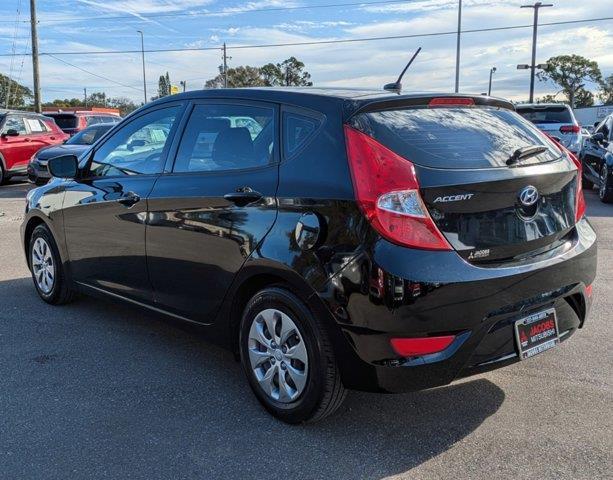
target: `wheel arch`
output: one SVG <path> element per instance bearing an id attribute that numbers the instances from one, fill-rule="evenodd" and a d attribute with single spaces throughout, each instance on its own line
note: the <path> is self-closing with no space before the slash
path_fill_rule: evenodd
<path id="1" fill-rule="evenodd" d="M 257 292 L 265 288 L 275 286 L 287 289 L 300 298 L 309 308 L 313 308 L 313 298 L 314 290 L 300 275 L 283 264 L 269 261 L 262 263 L 258 261 L 253 261 L 244 266 L 235 279 L 226 296 L 218 314 L 216 323 L 225 324 L 225 328 L 227 337 L 225 343 L 236 355 L 238 351 L 238 335 L 241 318 L 246 305 Z"/>

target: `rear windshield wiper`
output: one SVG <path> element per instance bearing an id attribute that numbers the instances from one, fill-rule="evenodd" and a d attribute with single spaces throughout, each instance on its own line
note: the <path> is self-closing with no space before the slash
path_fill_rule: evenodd
<path id="1" fill-rule="evenodd" d="M 548 147 L 544 146 L 535 145 L 518 148 L 507 160 L 506 163 L 508 165 L 512 165 L 516 163 L 520 160 L 523 160 L 540 154 L 548 150 Z"/>

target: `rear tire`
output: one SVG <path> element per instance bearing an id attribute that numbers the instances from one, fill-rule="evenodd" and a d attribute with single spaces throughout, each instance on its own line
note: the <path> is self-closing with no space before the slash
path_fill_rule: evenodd
<path id="1" fill-rule="evenodd" d="M 5 172 L 4 169 L 2 161 L 0 161 L 0 185 L 1 185 L 5 184 L 7 180 L 8 180 Z"/>
<path id="2" fill-rule="evenodd" d="M 601 173 L 599 191 L 599 196 L 600 200 L 604 203 L 613 203 L 613 186 L 611 180 L 611 176 L 607 165 L 605 164 L 602 166 Z"/>
<path id="3" fill-rule="evenodd" d="M 282 288 L 272 287 L 263 290 L 254 295 L 245 308 L 241 322 L 239 342 L 241 362 L 253 392 L 266 410 L 279 419 L 290 424 L 318 421 L 332 414 L 342 403 L 346 394 L 335 359 L 332 346 L 324 326 L 297 296 Z"/>
<path id="4" fill-rule="evenodd" d="M 40 297 L 46 302 L 50 304 L 57 305 L 69 303 L 74 299 L 75 293 L 68 279 L 55 241 L 49 229 L 44 223 L 35 227 L 30 239 L 28 251 L 28 257 L 33 280 L 35 287 Z"/>

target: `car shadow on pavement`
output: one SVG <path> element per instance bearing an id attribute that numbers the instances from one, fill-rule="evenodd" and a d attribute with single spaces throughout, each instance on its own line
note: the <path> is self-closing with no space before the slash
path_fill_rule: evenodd
<path id="1" fill-rule="evenodd" d="M 0 185 L 0 199 L 12 199 L 25 198 L 28 191 L 35 187 L 35 185 L 29 183 L 25 180 L 20 177 L 13 179 L 9 179 L 7 183 Z"/>
<path id="2" fill-rule="evenodd" d="M 595 190 L 584 191 L 587 202 L 587 214 L 588 218 L 593 217 L 609 217 L 613 216 L 613 204 L 608 204 L 601 202 L 598 196 L 598 192 Z"/>
<path id="3" fill-rule="evenodd" d="M 442 453 L 475 430 L 502 405 L 505 395 L 499 387 L 484 379 L 461 382 L 448 387 L 403 395 L 382 395 L 351 392 L 338 414 L 314 425 L 288 426 L 274 419 L 260 407 L 250 391 L 240 366 L 229 353 L 204 341 L 195 329 L 177 326 L 176 322 L 130 307 L 84 297 L 64 307 L 52 307 L 39 300 L 28 277 L 0 282 L 0 429 L 0 460 L 5 478 L 186 478 L 227 479 L 268 478 L 345 478 L 378 479 L 405 472 Z"/>

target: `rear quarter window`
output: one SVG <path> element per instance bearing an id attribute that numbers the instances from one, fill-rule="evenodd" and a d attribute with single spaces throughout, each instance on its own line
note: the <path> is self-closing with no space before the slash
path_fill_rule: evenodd
<path id="1" fill-rule="evenodd" d="M 322 119 L 316 118 L 298 113 L 292 112 L 283 112 L 283 144 L 285 156 L 289 157 L 297 152 L 312 139 L 322 123 Z"/>
<path id="2" fill-rule="evenodd" d="M 521 162 L 521 166 L 556 160 L 560 156 L 560 152 L 536 127 L 513 111 L 499 108 L 459 108 L 411 108 L 364 113 L 356 115 L 350 122 L 352 126 L 371 136 L 392 150 L 415 164 L 435 168 L 455 169 L 505 167 L 507 159 L 519 148 L 536 145 L 543 145 L 549 147 L 546 152 Z"/>

